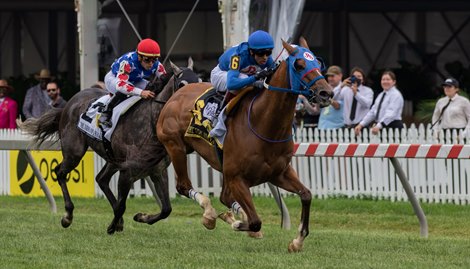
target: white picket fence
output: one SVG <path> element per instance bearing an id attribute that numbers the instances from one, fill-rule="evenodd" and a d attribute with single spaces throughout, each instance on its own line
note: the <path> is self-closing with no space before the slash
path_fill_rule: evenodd
<path id="1" fill-rule="evenodd" d="M 393 167 L 388 159 L 376 158 L 344 157 L 304 157 L 294 156 L 292 163 L 302 181 L 312 192 L 316 197 L 323 198 L 334 196 L 359 197 L 405 201 L 407 197 L 395 172 Z M 398 159 L 407 176 L 419 200 L 428 202 L 466 204 L 470 204 L 470 160 L 456 159 Z M 383 131 L 380 135 L 370 136 L 366 130 L 357 138 L 350 130 L 344 129 L 325 131 L 307 129 L 297 130 L 295 138 L 296 142 L 349 143 L 396 143 L 419 144 L 461 144 L 470 143 L 464 134 L 452 133 L 440 133 L 436 135 L 432 133 L 428 126 L 421 125 L 417 127 L 413 125 L 406 129 Z M 222 187 L 220 173 L 214 170 L 201 158 L 196 154 L 190 154 L 188 161 L 191 180 L 196 190 L 210 195 L 219 196 Z M 9 194 L 3 192 L 8 186 L 5 169 L 9 169 L 5 162 L 6 151 L 0 151 L 0 194 Z M 148 196 L 153 195 L 144 179 L 135 183 L 130 196 Z M 27 139 L 17 131 L 7 132 L 0 130 L 0 143 L 4 143 L 8 139 Z M 171 197 L 176 197 L 174 169 L 170 166 L 169 171 L 169 187 Z M 271 190 L 264 184 L 251 189 L 253 195 L 271 195 Z M 105 162 L 95 154 L 95 176 L 99 171 Z M 117 190 L 117 174 L 110 183 L 113 191 Z M 96 184 L 96 196 L 103 195 Z M 288 195 L 285 191 L 281 190 L 281 194 Z"/>

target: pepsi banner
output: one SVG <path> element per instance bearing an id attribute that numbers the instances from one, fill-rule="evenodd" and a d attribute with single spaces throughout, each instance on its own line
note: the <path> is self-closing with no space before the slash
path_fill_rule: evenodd
<path id="1" fill-rule="evenodd" d="M 10 184 L 10 195 L 44 196 L 44 194 L 30 164 L 28 163 L 25 152 L 20 151 L 10 151 L 10 171 L 11 175 Z M 67 186 L 71 196 L 80 197 L 95 197 L 93 152 L 87 152 L 80 162 L 77 167 L 72 170 L 68 175 L 67 180 Z M 31 154 L 40 172 L 51 192 L 55 196 L 62 196 L 62 192 L 57 180 L 57 176 L 54 170 L 62 160 L 62 155 L 60 151 L 31 151 Z"/>

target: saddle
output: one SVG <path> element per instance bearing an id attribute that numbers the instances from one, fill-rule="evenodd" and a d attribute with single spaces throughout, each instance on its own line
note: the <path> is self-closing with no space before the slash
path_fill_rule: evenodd
<path id="1" fill-rule="evenodd" d="M 101 141 L 106 140 L 110 141 L 113 132 L 118 122 L 121 115 L 125 114 L 129 108 L 142 99 L 137 96 L 133 96 L 128 98 L 119 104 L 115 107 L 111 121 L 113 123 L 111 127 L 103 126 L 100 119 L 102 113 L 106 103 L 109 101 L 109 95 L 104 95 L 104 96 L 91 103 L 86 112 L 81 114 L 77 125 L 80 130 L 87 135 L 92 138 Z"/>
<path id="2" fill-rule="evenodd" d="M 195 100 L 195 108 L 191 111 L 193 116 L 185 133 L 185 136 L 190 137 L 194 137 L 202 139 L 212 146 L 216 147 L 221 151 L 223 147 L 223 143 L 208 134 L 214 128 L 213 123 L 218 114 L 219 108 L 222 104 L 224 95 L 218 92 L 212 87 L 210 87 Z M 232 111 L 234 111 L 240 101 L 246 94 L 254 89 L 253 87 L 247 87 L 243 89 L 234 97 L 230 101 L 220 113 L 225 113 L 228 117 Z"/>

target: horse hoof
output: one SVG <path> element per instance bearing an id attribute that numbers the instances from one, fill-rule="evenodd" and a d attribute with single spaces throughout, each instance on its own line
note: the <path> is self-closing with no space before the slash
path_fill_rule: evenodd
<path id="1" fill-rule="evenodd" d="M 296 239 L 295 239 L 289 244 L 288 248 L 288 252 L 291 253 L 296 252 L 300 252 L 302 250 L 303 244 L 301 243 Z"/>
<path id="2" fill-rule="evenodd" d="M 115 230 L 116 228 L 116 232 L 122 232 L 124 227 L 124 222 L 123 218 L 120 218 L 117 224 Z"/>
<path id="3" fill-rule="evenodd" d="M 206 229 L 211 230 L 213 230 L 216 226 L 216 222 L 217 216 L 216 212 L 214 208 L 209 208 L 211 209 L 206 210 L 204 214 L 203 215 L 202 223 Z"/>
<path id="4" fill-rule="evenodd" d="M 228 212 L 224 212 L 219 214 L 218 217 L 224 221 L 225 222 L 231 225 L 234 221 L 236 221 L 233 215 L 229 210 Z"/>
<path id="5" fill-rule="evenodd" d="M 144 220 L 146 220 L 147 215 L 143 213 L 138 213 L 134 216 L 133 220 L 134 218 L 134 221 L 144 223 L 148 223 Z"/>
<path id="6" fill-rule="evenodd" d="M 216 219 L 212 219 L 204 217 L 203 216 L 202 223 L 206 229 L 211 230 L 213 230 L 216 226 Z"/>
<path id="7" fill-rule="evenodd" d="M 262 239 L 263 237 L 263 233 L 260 231 L 256 232 L 252 232 L 250 231 L 246 233 L 248 234 L 248 236 L 252 238 L 258 239 Z"/>
<path id="8" fill-rule="evenodd" d="M 111 235 L 115 233 L 115 228 L 110 226 L 109 228 L 108 226 L 107 232 L 110 236 Z"/>
<path id="9" fill-rule="evenodd" d="M 61 224 L 63 228 L 67 228 L 72 224 L 72 220 L 67 218 L 64 216 L 63 218 L 62 216 L 61 223 Z"/>
<path id="10" fill-rule="evenodd" d="M 233 225 L 231 225 L 233 230 L 239 231 L 242 224 L 242 222 L 240 221 L 236 221 L 231 224 Z"/>

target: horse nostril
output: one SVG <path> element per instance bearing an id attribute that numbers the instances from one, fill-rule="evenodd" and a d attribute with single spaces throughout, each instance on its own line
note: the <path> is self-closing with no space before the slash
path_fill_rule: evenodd
<path id="1" fill-rule="evenodd" d="M 329 98 L 333 97 L 333 93 L 331 92 L 329 92 L 325 90 L 320 90 L 318 95 L 323 98 Z"/>

